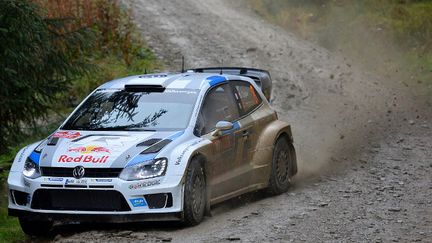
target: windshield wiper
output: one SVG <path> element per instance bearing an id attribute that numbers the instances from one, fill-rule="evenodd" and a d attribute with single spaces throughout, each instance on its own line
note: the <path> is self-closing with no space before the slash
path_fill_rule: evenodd
<path id="1" fill-rule="evenodd" d="M 157 131 L 154 129 L 149 129 L 137 127 L 119 126 L 117 127 L 104 127 L 88 129 L 86 130 L 97 131 Z"/>
<path id="2" fill-rule="evenodd" d="M 123 129 L 126 131 L 150 131 L 154 132 L 157 130 L 153 129 L 149 129 L 137 127 L 131 127 Z"/>
<path id="3" fill-rule="evenodd" d="M 85 127 L 79 127 L 63 128 L 61 129 L 70 130 L 79 130 L 98 131 L 150 131 L 154 132 L 157 130 L 153 129 L 148 129 L 144 127 L 122 126 L 117 126 L 115 127 L 99 127 L 95 128 Z"/>

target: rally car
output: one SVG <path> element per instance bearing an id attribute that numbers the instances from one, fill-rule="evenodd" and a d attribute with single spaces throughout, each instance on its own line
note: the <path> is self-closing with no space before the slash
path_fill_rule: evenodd
<path id="1" fill-rule="evenodd" d="M 12 165 L 8 179 L 9 205 L 9 215 L 18 217 L 23 231 L 31 235 L 42 235 L 48 233 L 56 220 L 78 222 L 92 221 L 107 222 L 122 222 L 156 220 L 177 220 L 189 225 L 197 225 L 209 213 L 212 205 L 248 192 L 263 189 L 273 194 L 279 194 L 287 191 L 292 178 L 297 172 L 296 157 L 290 125 L 278 119 L 277 113 L 270 108 L 271 80 L 268 71 L 248 68 L 198 68 L 179 73 L 167 74 L 148 74 L 128 77 L 107 82 L 96 89 L 77 107 L 59 128 L 44 140 L 27 146 L 19 151 Z"/>

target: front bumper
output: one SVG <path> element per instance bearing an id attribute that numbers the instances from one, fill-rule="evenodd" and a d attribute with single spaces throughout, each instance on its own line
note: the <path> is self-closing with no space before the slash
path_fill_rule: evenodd
<path id="1" fill-rule="evenodd" d="M 85 178 L 78 180 L 67 177 L 42 177 L 35 179 L 24 178 L 20 172 L 10 172 L 8 180 L 9 207 L 9 215 L 14 216 L 49 219 L 53 220 L 58 219 L 64 220 L 81 221 L 122 222 L 156 220 L 179 220 L 183 206 L 183 186 L 180 178 L 168 178 L 163 177 L 137 181 L 125 181 L 118 178 Z M 165 205 L 151 200 L 153 195 L 166 195 Z M 122 208 L 106 206 L 108 205 L 120 205 L 111 201 L 111 195 L 118 195 L 112 201 L 121 200 Z M 73 197 L 67 197 L 70 193 Z"/>
<path id="2" fill-rule="evenodd" d="M 155 213 L 133 214 L 84 214 L 69 214 L 56 212 L 54 213 L 49 213 L 33 212 L 24 210 L 10 209 L 9 207 L 8 212 L 9 216 L 19 217 L 26 218 L 34 220 L 48 220 L 52 221 L 56 220 L 64 222 L 77 222 L 75 221 L 83 222 L 124 223 L 133 222 L 156 221 L 180 221 L 182 218 L 180 213 Z"/>

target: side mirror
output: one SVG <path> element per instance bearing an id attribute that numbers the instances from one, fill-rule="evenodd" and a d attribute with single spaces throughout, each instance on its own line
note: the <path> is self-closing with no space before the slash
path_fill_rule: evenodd
<path id="1" fill-rule="evenodd" d="M 224 131 L 229 130 L 233 128 L 233 123 L 226 121 L 221 121 L 217 122 L 217 123 L 215 127 L 217 129 L 214 131 L 212 135 L 215 136 L 220 136 L 222 131 Z"/>

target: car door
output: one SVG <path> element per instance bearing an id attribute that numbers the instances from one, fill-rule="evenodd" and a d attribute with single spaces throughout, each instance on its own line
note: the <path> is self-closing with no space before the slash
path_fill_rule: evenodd
<path id="1" fill-rule="evenodd" d="M 229 83 L 225 83 L 214 87 L 209 90 L 204 99 L 197 122 L 195 129 L 195 133 L 202 137 L 210 140 L 213 153 L 213 157 L 209 161 L 208 169 L 210 190 L 212 199 L 217 201 L 217 199 L 236 190 L 239 186 L 233 183 L 234 178 L 232 172 L 236 165 L 237 146 L 236 142 L 236 125 L 233 129 L 223 132 L 222 136 L 213 136 L 212 133 L 215 129 L 216 122 L 225 121 L 234 122 L 239 119 L 239 111 Z"/>
<path id="2" fill-rule="evenodd" d="M 261 131 L 260 131 L 263 116 L 259 110 L 262 104 L 262 100 L 261 98 L 253 86 L 249 82 L 241 81 L 232 81 L 231 84 L 233 92 L 240 111 L 240 117 L 238 121 L 240 125 L 240 130 L 236 133 L 237 159 L 236 157 L 237 165 L 234 171 L 238 180 L 237 184 L 244 190 L 254 186 L 255 181 L 255 167 L 252 163 L 254 154 Z"/>

